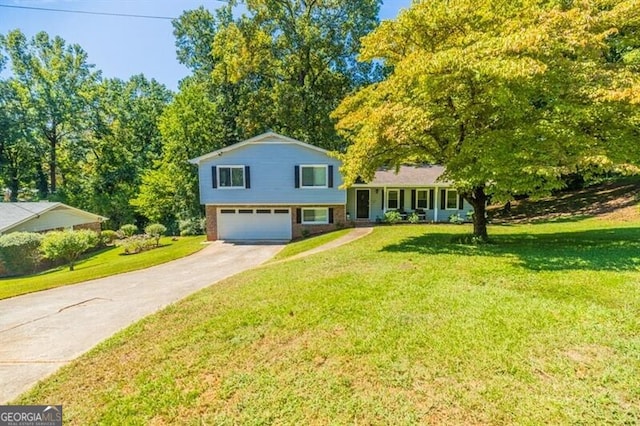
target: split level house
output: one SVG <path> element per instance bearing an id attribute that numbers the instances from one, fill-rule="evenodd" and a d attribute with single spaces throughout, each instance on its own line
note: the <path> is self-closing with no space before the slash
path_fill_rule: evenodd
<path id="1" fill-rule="evenodd" d="M 359 223 L 380 222 L 387 211 L 397 210 L 405 221 L 414 211 L 422 222 L 447 222 L 452 214 L 466 215 L 472 209 L 447 182 L 439 180 L 444 170 L 441 166 L 404 166 L 397 170 L 379 170 L 371 182 L 355 184 L 345 190 L 340 170 L 341 161 L 322 148 L 271 132 L 263 134 L 190 160 L 191 164 L 198 165 L 201 203 L 205 206 L 207 234 L 208 240 L 287 240 Z"/>

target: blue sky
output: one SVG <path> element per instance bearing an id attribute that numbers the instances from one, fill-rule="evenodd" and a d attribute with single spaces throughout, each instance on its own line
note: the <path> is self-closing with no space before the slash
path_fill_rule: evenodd
<path id="1" fill-rule="evenodd" d="M 189 74 L 188 70 L 176 61 L 171 21 L 167 20 L 88 15 L 9 8 L 0 7 L 0 33 L 5 34 L 12 29 L 19 29 L 29 37 L 40 31 L 45 31 L 51 35 L 59 35 L 69 43 L 78 43 L 88 54 L 90 63 L 95 64 L 97 69 L 102 70 L 104 77 L 115 77 L 126 79 L 132 75 L 142 73 L 149 78 L 154 78 L 172 90 L 176 90 L 178 81 Z M 0 0 L 0 4 L 34 7 L 173 17 L 177 17 L 185 10 L 194 9 L 202 5 L 212 10 L 224 4 L 218 0 Z M 392 19 L 396 17 L 400 9 L 409 7 L 411 0 L 385 0 L 380 13 L 381 19 Z"/>

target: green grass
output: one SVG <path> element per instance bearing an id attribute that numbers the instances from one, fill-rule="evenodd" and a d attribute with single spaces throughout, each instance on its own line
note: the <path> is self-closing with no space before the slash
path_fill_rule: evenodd
<path id="1" fill-rule="evenodd" d="M 57 268 L 37 274 L 24 277 L 0 279 L 0 299 L 86 281 L 126 272 L 142 269 L 187 256 L 203 248 L 202 243 L 204 239 L 201 235 L 193 237 L 182 237 L 176 241 L 171 241 L 171 237 L 166 237 L 160 240 L 161 247 L 135 255 L 123 255 L 123 249 L 118 247 L 110 247 L 90 255 L 76 264 L 75 271 L 69 271 L 67 266 Z"/>
<path id="2" fill-rule="evenodd" d="M 66 424 L 533 424 L 638 424 L 640 414 L 640 226 L 587 219 L 579 222 L 489 227 L 495 244 L 474 247 L 451 242 L 470 229 L 467 225 L 429 225 L 378 227 L 373 233 L 350 244 L 312 256 L 251 270 L 204 290 L 119 333 L 16 400 L 20 404 L 63 403 Z"/>
<path id="3" fill-rule="evenodd" d="M 347 229 L 343 229 L 293 242 L 286 245 L 272 260 L 282 260 L 315 248 L 335 240 L 347 234 L 352 231 L 352 227 Z"/>

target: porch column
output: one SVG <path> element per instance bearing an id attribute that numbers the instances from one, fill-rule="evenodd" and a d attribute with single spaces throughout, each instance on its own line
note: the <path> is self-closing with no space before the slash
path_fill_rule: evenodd
<path id="1" fill-rule="evenodd" d="M 435 186 L 434 191 L 434 222 L 438 222 L 438 213 L 439 199 L 438 201 L 439 188 Z"/>

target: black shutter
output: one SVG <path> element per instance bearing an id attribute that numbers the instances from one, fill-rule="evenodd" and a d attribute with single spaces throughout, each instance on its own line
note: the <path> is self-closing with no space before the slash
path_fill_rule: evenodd
<path id="1" fill-rule="evenodd" d="M 250 168 L 249 166 L 245 166 L 245 171 L 244 169 L 245 175 L 245 188 L 249 189 L 250 187 L 251 189 L 250 178 Z"/>
<path id="2" fill-rule="evenodd" d="M 443 210 L 445 210 L 446 206 L 446 191 L 445 189 L 441 189 L 440 192 L 440 208 Z"/>
<path id="3" fill-rule="evenodd" d="M 385 208 L 385 193 L 384 189 L 382 189 L 382 193 L 381 200 L 382 200 L 381 205 L 382 205 L 381 207 L 383 211 Z"/>
<path id="4" fill-rule="evenodd" d="M 334 222 L 334 210 L 333 208 L 329 208 L 328 211 L 328 220 L 330 224 L 333 224 Z"/>
<path id="5" fill-rule="evenodd" d="M 402 190 L 399 190 L 400 194 L 399 209 L 399 210 L 404 211 L 405 197 L 404 190 L 400 189 Z"/>
<path id="6" fill-rule="evenodd" d="M 216 166 L 212 166 L 211 168 L 212 172 L 212 188 L 217 188 L 217 171 Z"/>
<path id="7" fill-rule="evenodd" d="M 416 191 L 415 189 L 411 191 L 411 210 L 416 210 Z"/>
<path id="8" fill-rule="evenodd" d="M 464 199 L 462 195 L 459 195 L 458 198 L 458 210 L 459 210 L 463 209 L 463 205 Z"/>
<path id="9" fill-rule="evenodd" d="M 302 221 L 302 216 L 301 209 L 299 208 L 297 209 L 296 210 L 296 223 L 300 224 Z"/>
<path id="10" fill-rule="evenodd" d="M 328 186 L 329 188 L 333 188 L 334 183 L 333 174 L 334 165 L 329 165 L 328 168 Z"/>
<path id="11" fill-rule="evenodd" d="M 294 168 L 294 174 L 295 188 L 300 188 L 300 168 L 297 164 Z"/>
<path id="12" fill-rule="evenodd" d="M 430 189 L 429 192 L 429 201 L 428 208 L 431 210 L 435 209 L 434 208 L 434 199 L 435 193 L 434 189 Z"/>

